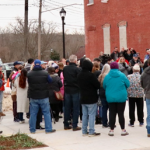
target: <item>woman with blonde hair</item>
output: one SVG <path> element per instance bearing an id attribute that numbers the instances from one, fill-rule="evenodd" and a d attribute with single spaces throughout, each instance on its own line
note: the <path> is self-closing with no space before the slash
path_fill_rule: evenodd
<path id="1" fill-rule="evenodd" d="M 102 120 L 103 128 L 105 128 L 109 127 L 108 122 L 107 112 L 108 110 L 108 104 L 106 100 L 105 91 L 103 87 L 103 81 L 106 75 L 109 73 L 110 69 L 110 65 L 109 64 L 105 64 L 102 70 L 101 74 L 98 79 L 100 83 L 100 93 L 99 93 L 102 104 Z"/>

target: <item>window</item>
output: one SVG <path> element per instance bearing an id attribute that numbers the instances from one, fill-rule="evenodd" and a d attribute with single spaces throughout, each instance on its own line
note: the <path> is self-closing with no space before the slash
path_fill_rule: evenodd
<path id="1" fill-rule="evenodd" d="M 110 54 L 111 49 L 110 38 L 110 24 L 105 24 L 101 27 L 103 28 L 103 32 L 104 46 L 104 54 Z"/>
<path id="2" fill-rule="evenodd" d="M 126 32 L 127 22 L 126 21 L 122 21 L 118 23 L 119 29 L 119 37 L 120 45 L 120 49 L 122 47 L 127 48 L 127 30 Z"/>
<path id="3" fill-rule="evenodd" d="M 94 0 L 89 0 L 89 4 L 87 5 L 93 5 L 94 4 Z"/>

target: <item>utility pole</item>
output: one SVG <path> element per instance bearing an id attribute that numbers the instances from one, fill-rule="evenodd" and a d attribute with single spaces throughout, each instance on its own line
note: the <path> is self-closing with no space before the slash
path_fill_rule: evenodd
<path id="1" fill-rule="evenodd" d="M 28 32 L 29 34 L 28 27 L 28 0 L 25 0 L 25 14 L 24 27 L 24 47 L 25 45 L 24 49 L 25 47 L 24 52 L 24 57 L 23 55 L 25 62 L 28 57 Z"/>
<path id="2" fill-rule="evenodd" d="M 39 0 L 39 20 L 38 33 L 38 59 L 41 59 L 41 19 L 42 5 L 42 0 Z"/>

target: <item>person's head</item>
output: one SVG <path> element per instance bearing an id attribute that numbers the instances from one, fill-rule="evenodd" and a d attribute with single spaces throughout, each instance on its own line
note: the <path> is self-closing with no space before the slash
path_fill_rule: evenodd
<path id="1" fill-rule="evenodd" d="M 101 51 L 99 55 L 102 56 L 104 55 L 103 51 Z"/>
<path id="2" fill-rule="evenodd" d="M 70 60 L 66 60 L 66 65 L 68 66 L 70 62 L 68 61 Z"/>
<path id="3" fill-rule="evenodd" d="M 147 51 L 147 54 L 150 54 L 150 49 L 145 50 Z"/>
<path id="4" fill-rule="evenodd" d="M 112 58 L 110 56 L 107 60 L 107 62 L 109 65 L 112 61 Z"/>
<path id="5" fill-rule="evenodd" d="M 124 51 L 124 47 L 122 47 L 121 49 L 122 53 Z"/>
<path id="6" fill-rule="evenodd" d="M 26 89 L 26 84 L 27 74 L 27 70 L 26 69 L 22 69 L 21 72 L 21 74 L 19 78 L 19 87 L 24 89 L 25 87 Z"/>
<path id="7" fill-rule="evenodd" d="M 14 63 L 14 67 L 18 69 L 20 67 L 21 63 L 17 61 L 15 62 Z"/>
<path id="8" fill-rule="evenodd" d="M 118 47 L 115 47 L 114 50 L 116 52 L 118 52 Z"/>
<path id="9" fill-rule="evenodd" d="M 93 63 L 98 63 L 100 65 L 101 62 L 99 58 L 95 58 L 93 61 Z"/>
<path id="10" fill-rule="evenodd" d="M 48 69 L 48 73 L 51 75 L 55 74 L 55 68 L 53 67 L 49 67 Z"/>
<path id="11" fill-rule="evenodd" d="M 2 65 L 0 65 L 0 71 L 2 71 Z"/>
<path id="12" fill-rule="evenodd" d="M 135 54 L 133 56 L 134 61 L 137 61 L 138 60 L 138 56 L 139 55 Z"/>
<path id="13" fill-rule="evenodd" d="M 89 58 L 85 58 L 85 59 L 82 64 L 82 69 L 88 71 L 92 72 L 93 64 L 90 60 Z"/>
<path id="14" fill-rule="evenodd" d="M 119 66 L 117 62 L 113 62 L 110 64 L 110 68 L 113 69 L 119 69 Z"/>
<path id="15" fill-rule="evenodd" d="M 110 69 L 110 65 L 109 64 L 105 64 L 103 67 L 102 71 L 98 79 L 102 87 L 103 84 L 103 81 L 106 75 L 109 73 Z"/>
<path id="16" fill-rule="evenodd" d="M 133 72 L 140 72 L 140 66 L 137 64 L 136 63 L 133 67 Z"/>
<path id="17" fill-rule="evenodd" d="M 121 58 L 120 56 L 119 63 L 125 63 L 125 59 L 123 56 Z"/>
<path id="18" fill-rule="evenodd" d="M 47 62 L 41 61 L 41 65 L 42 69 L 46 69 L 46 66 Z"/>
<path id="19" fill-rule="evenodd" d="M 55 62 L 54 64 L 53 62 L 52 67 L 55 68 L 55 73 L 58 73 L 59 71 L 59 67 Z"/>
<path id="20" fill-rule="evenodd" d="M 28 58 L 28 64 L 30 64 L 34 63 L 34 59 L 30 58 L 29 60 Z"/>
<path id="21" fill-rule="evenodd" d="M 130 56 L 131 52 L 130 49 L 127 49 L 127 54 L 129 54 Z"/>
<path id="22" fill-rule="evenodd" d="M 76 65 L 77 61 L 77 56 L 75 55 L 71 55 L 69 58 L 69 62 L 71 63 L 75 63 Z"/>
<path id="23" fill-rule="evenodd" d="M 51 67 L 52 65 L 53 62 L 54 64 L 54 61 L 50 60 L 48 63 L 48 67 Z"/>
<path id="24" fill-rule="evenodd" d="M 41 61 L 37 59 L 34 61 L 34 66 L 41 66 Z"/>
<path id="25" fill-rule="evenodd" d="M 63 70 L 64 66 L 63 62 L 59 62 L 58 65 L 60 70 Z"/>
<path id="26" fill-rule="evenodd" d="M 93 64 L 92 73 L 94 73 L 96 71 L 100 70 L 100 66 L 98 62 L 94 62 Z"/>

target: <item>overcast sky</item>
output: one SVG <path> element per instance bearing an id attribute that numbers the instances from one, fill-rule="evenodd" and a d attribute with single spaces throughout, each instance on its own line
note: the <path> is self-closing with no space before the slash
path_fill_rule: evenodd
<path id="1" fill-rule="evenodd" d="M 61 31 L 61 24 L 62 24 L 59 12 L 60 11 L 62 6 L 73 4 L 83 4 L 81 5 L 74 5 L 66 7 L 65 8 L 67 14 L 65 19 L 66 25 L 65 27 L 68 32 L 71 32 L 75 30 L 82 31 L 83 33 L 84 29 L 84 11 L 83 0 L 43 0 L 43 11 L 50 10 L 52 11 L 49 11 L 42 13 L 42 20 L 48 22 L 53 22 L 57 24 L 59 30 Z M 15 24 L 15 18 L 18 17 L 24 19 L 24 0 L 0 0 L 0 28 L 5 28 L 9 26 L 9 23 L 11 23 Z M 39 3 L 37 2 L 40 0 L 29 0 L 29 19 L 38 19 L 38 7 Z M 50 9 L 56 9 L 54 8 L 58 8 L 60 9 L 52 10 Z"/>

